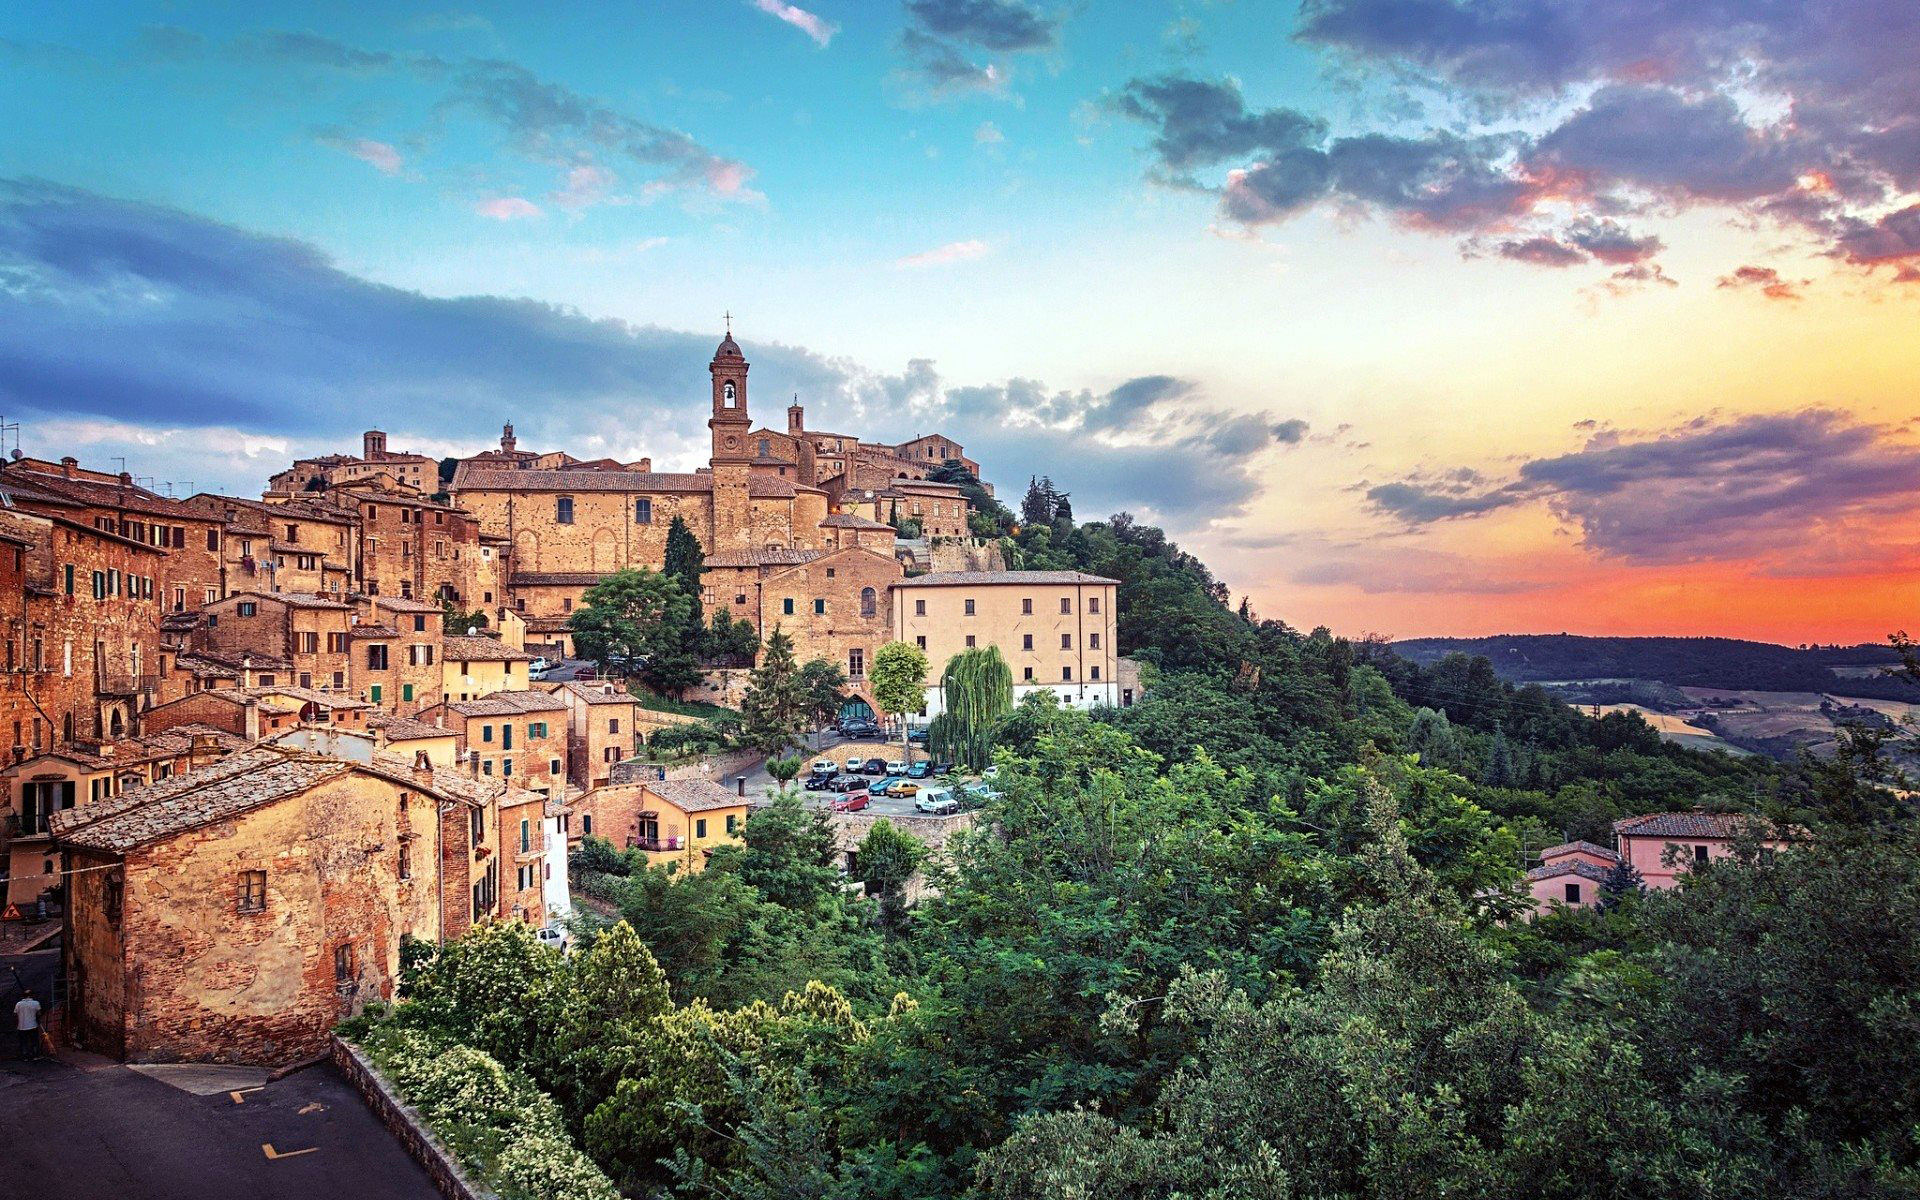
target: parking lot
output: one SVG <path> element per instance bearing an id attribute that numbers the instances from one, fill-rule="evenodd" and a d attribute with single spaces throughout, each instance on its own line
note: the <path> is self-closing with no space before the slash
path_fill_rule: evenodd
<path id="1" fill-rule="evenodd" d="M 0 1194 L 46 1200 L 257 1200 L 261 1197 L 317 1200 L 435 1200 L 439 1194 L 427 1176 L 329 1063 L 268 1083 L 263 1070 L 184 1066 L 134 1069 L 93 1056 L 70 1054 L 60 1060 L 0 1061 L 0 1103 L 9 1115 Z"/>
<path id="2" fill-rule="evenodd" d="M 835 743 L 808 758 L 808 770 L 815 759 L 828 758 L 843 772 L 847 760 L 879 758 L 887 762 L 904 761 L 898 740 L 883 743 L 870 740 Z M 916 797 L 872 795 L 864 813 L 892 816 L 928 816 L 915 807 Z M 971 778 L 951 773 L 950 775 L 914 780 L 923 789 L 957 787 Z M 810 802 L 822 807 L 828 807 L 839 794 L 831 791 L 809 791 L 804 793 Z M 914 763 L 927 760 L 923 746 L 917 744 L 912 749 Z M 870 786 L 879 784 L 885 776 L 861 775 Z M 800 782 L 806 781 L 804 770 Z"/>

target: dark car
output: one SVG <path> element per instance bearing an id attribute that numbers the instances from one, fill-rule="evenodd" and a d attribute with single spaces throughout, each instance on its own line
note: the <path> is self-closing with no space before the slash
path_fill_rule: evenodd
<path id="1" fill-rule="evenodd" d="M 933 773 L 933 764 L 925 760 L 921 760 L 911 764 L 906 771 L 906 778 L 917 780 L 929 778 Z"/>
<path id="2" fill-rule="evenodd" d="M 880 733 L 878 726 L 870 722 L 860 721 L 842 722 L 839 728 L 842 736 L 849 738 L 867 738 L 878 737 Z"/>
<path id="3" fill-rule="evenodd" d="M 942 776 L 952 774 L 956 766 L 951 762 L 942 761 L 934 764 L 932 768 L 932 774 Z"/>
<path id="4" fill-rule="evenodd" d="M 822 791 L 831 789 L 835 776 L 828 774 L 814 774 L 808 776 L 803 783 L 804 791 Z"/>
<path id="5" fill-rule="evenodd" d="M 827 790 L 840 793 L 866 789 L 866 781 L 858 775 L 845 774 L 832 777 L 828 784 Z"/>
<path id="6" fill-rule="evenodd" d="M 907 736 L 907 740 L 911 743 L 920 744 L 925 744 L 929 738 L 929 730 L 923 727 L 910 730 Z"/>
<path id="7" fill-rule="evenodd" d="M 886 772 L 886 760 L 876 757 L 867 760 L 862 768 L 863 774 L 874 776 L 884 776 Z"/>

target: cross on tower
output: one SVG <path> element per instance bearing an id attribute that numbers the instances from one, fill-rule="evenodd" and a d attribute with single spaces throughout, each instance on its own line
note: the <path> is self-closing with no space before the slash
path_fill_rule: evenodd
<path id="1" fill-rule="evenodd" d="M 723 314 L 726 324 L 726 332 L 729 337 L 731 330 L 730 327 L 731 317 L 730 310 L 728 310 Z"/>

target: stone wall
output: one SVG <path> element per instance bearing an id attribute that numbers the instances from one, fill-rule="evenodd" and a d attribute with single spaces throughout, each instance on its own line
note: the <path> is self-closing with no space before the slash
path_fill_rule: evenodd
<path id="1" fill-rule="evenodd" d="M 331 1038 L 329 1053 L 332 1062 L 366 1102 L 371 1112 L 394 1136 L 427 1173 L 445 1200 L 497 1200 L 495 1194 L 471 1180 L 451 1152 L 436 1138 L 420 1114 L 400 1097 L 359 1048 L 335 1036 Z"/>

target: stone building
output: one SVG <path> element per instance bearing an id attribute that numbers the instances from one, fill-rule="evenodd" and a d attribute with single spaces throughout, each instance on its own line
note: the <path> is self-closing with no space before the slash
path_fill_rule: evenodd
<path id="1" fill-rule="evenodd" d="M 252 744 L 300 724 L 353 731 L 366 728 L 370 705 L 343 692 L 324 692 L 292 685 L 273 684 L 243 688 L 236 686 L 198 691 L 150 709 L 141 717 L 142 732 L 149 734 L 190 725 L 221 730 Z"/>
<path id="2" fill-rule="evenodd" d="M 451 936 L 517 905 L 526 919 L 540 920 L 539 891 L 500 888 L 502 851 L 518 860 L 518 813 L 529 804 L 528 794 L 414 761 L 371 754 L 365 763 L 274 747 L 259 747 L 51 819 L 55 843 L 66 855 L 67 913 L 63 941 L 73 1035 L 83 1047 L 133 1061 L 288 1062 L 319 1051 L 336 1022 L 392 995 L 404 935 L 429 941 Z"/>
<path id="3" fill-rule="evenodd" d="M 274 503 L 199 492 L 184 502 L 190 507 L 220 518 L 224 522 L 223 559 L 226 592 L 239 590 L 339 595 L 358 589 L 355 568 L 359 558 L 359 514 L 327 503 L 319 493 Z"/>
<path id="4" fill-rule="evenodd" d="M 374 479 L 329 487 L 325 495 L 331 504 L 360 514 L 359 560 L 354 568 L 358 591 L 375 596 L 449 601 L 468 610 L 485 603 L 481 595 L 495 591 L 498 568 L 493 556 L 481 554 L 480 524 L 466 511 L 425 499 L 410 491 L 381 488 Z"/>
<path id="5" fill-rule="evenodd" d="M 748 800 L 706 779 L 612 784 L 595 789 L 568 805 L 575 818 L 569 840 L 574 843 L 590 834 L 608 839 L 618 848 L 643 850 L 652 864 L 677 866 L 683 873 L 703 870 L 713 850 L 723 845 L 738 844 L 747 819 Z"/>
<path id="6" fill-rule="evenodd" d="M 444 698 L 445 670 L 439 660 L 442 638 L 442 619 L 439 607 L 417 600 L 370 596 L 355 598 L 355 622 L 348 632 L 351 649 L 349 688 L 372 705 L 407 716 Z"/>
<path id="7" fill-rule="evenodd" d="M 445 728 L 456 736 L 460 754 L 480 776 L 505 780 L 546 797 L 563 798 L 568 776 L 568 707 L 560 698 L 544 691 L 499 691 L 477 699 L 448 702 L 421 710 L 418 720 Z"/>
<path id="8" fill-rule="evenodd" d="M 272 476 L 269 482 L 269 493 L 279 496 L 298 496 L 302 494 L 323 491 L 328 487 L 386 476 L 413 492 L 431 494 L 438 490 L 438 462 L 423 455 L 388 450 L 386 434 L 376 429 L 364 432 L 362 452 L 359 456 L 337 454 L 298 460 L 288 469 Z"/>
<path id="9" fill-rule="evenodd" d="M 640 746 L 641 710 L 636 698 L 614 683 L 568 681 L 552 686 L 552 695 L 565 706 L 568 743 L 568 780 L 576 790 L 585 791 L 609 783 L 613 765 L 635 754 Z"/>
<path id="10" fill-rule="evenodd" d="M 947 660 L 964 649 L 998 646 L 1011 668 L 1016 699 L 1041 688 L 1053 692 L 1063 704 L 1079 707 L 1120 704 L 1115 623 L 1116 581 L 1076 571 L 938 572 L 899 581 L 892 590 L 895 637 L 924 649 L 931 664 L 927 716 L 937 716 L 946 706 L 937 680 Z"/>
<path id="11" fill-rule="evenodd" d="M 354 608 L 344 600 L 310 594 L 250 592 L 238 592 L 204 607 L 204 619 L 191 635 L 191 649 L 227 660 L 286 663 L 287 678 L 270 681 L 335 691 L 349 691 Z"/>
<path id="12" fill-rule="evenodd" d="M 467 701 L 500 692 L 525 690 L 529 686 L 528 665 L 535 657 L 495 639 L 483 636 L 446 634 L 442 639 L 442 694 L 446 701 Z"/>
<path id="13" fill-rule="evenodd" d="M 708 557 L 703 600 L 709 612 L 716 608 L 751 623 L 763 638 L 777 627 L 792 639 L 797 662 L 823 658 L 840 666 L 847 674 L 852 691 L 865 695 L 866 672 L 878 647 L 891 639 L 892 614 L 888 601 L 889 590 L 902 580 L 902 567 L 891 555 L 890 551 L 857 546 L 834 550 L 774 550 L 722 553 Z"/>

